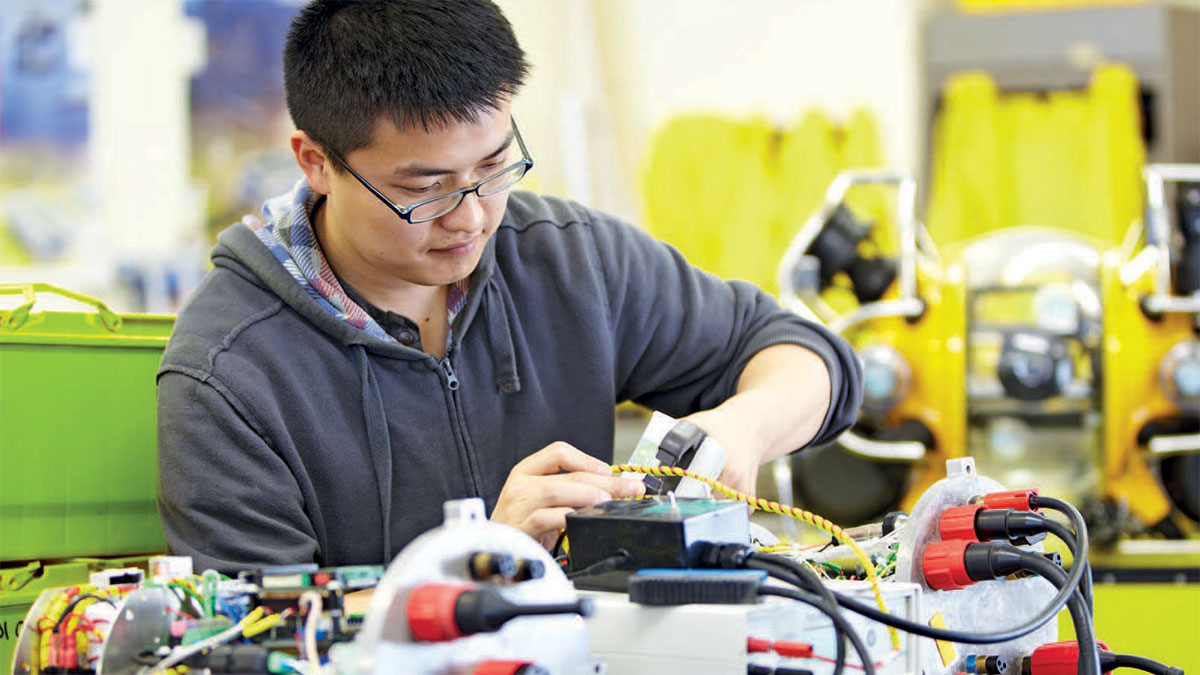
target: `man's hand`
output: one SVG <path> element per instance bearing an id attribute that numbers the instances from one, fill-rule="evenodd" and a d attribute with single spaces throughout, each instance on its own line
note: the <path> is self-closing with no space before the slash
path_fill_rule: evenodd
<path id="1" fill-rule="evenodd" d="M 560 530 L 565 529 L 565 515 L 577 508 L 594 505 L 617 498 L 642 496 L 645 490 L 643 481 L 626 479 L 612 473 L 610 466 L 566 443 L 556 442 L 529 456 L 514 467 L 501 491 L 490 519 L 517 527 L 536 539 L 547 549 L 553 547 Z"/>
<path id="2" fill-rule="evenodd" d="M 751 496 L 755 496 L 758 469 L 761 464 L 782 456 L 807 444 L 819 431 L 829 406 L 831 384 L 828 370 L 820 357 L 806 349 L 790 345 L 775 345 L 759 352 L 749 360 L 739 379 L 738 393 L 715 408 L 690 415 L 686 419 L 696 424 L 725 448 L 728 457 L 719 481 Z"/>
<path id="3" fill-rule="evenodd" d="M 726 455 L 725 464 L 718 481 L 752 497 L 756 495 L 756 483 L 759 467 L 763 460 L 765 446 L 740 419 L 732 409 L 735 405 L 728 405 L 733 399 L 725 405 L 691 415 L 685 418 L 698 426 L 724 448 Z"/>

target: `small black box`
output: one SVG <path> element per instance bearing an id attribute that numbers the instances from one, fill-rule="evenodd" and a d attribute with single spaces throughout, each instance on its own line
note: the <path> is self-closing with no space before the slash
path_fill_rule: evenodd
<path id="1" fill-rule="evenodd" d="M 642 568 L 688 568 L 694 563 L 693 545 L 700 542 L 749 544 L 749 509 L 745 503 L 738 501 L 678 498 L 673 502 L 666 496 L 656 496 L 639 500 L 607 502 L 578 510 L 566 516 L 566 530 L 569 543 L 570 573 L 578 572 L 609 558 L 622 549 L 629 553 L 628 561 L 618 570 L 578 576 L 572 580 L 577 588 L 626 592 L 629 574 Z"/>

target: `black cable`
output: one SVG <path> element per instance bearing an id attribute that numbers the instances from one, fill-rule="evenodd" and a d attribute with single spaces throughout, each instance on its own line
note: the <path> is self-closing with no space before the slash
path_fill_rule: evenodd
<path id="1" fill-rule="evenodd" d="M 624 549 L 619 549 L 616 553 L 598 561 L 580 570 L 574 571 L 566 575 L 568 580 L 574 579 L 585 576 L 590 576 L 617 570 L 624 566 L 631 558 L 629 552 Z"/>
<path id="2" fill-rule="evenodd" d="M 1100 675 L 1101 671 L 1092 617 L 1078 588 L 1075 588 L 1067 604 L 1076 633 L 1076 639 L 1079 645 L 1079 675 Z M 1054 585 L 1064 589 L 1069 576 L 1059 566 L 1035 553 L 1017 550 L 1023 566 L 1028 571 L 1034 572 Z"/>
<path id="3" fill-rule="evenodd" d="M 1080 566 L 1084 567 L 1080 588 L 1086 602 L 1089 612 L 1093 611 L 1092 577 L 1089 559 L 1089 549 L 1087 528 L 1086 523 L 1075 507 L 1064 501 L 1055 498 L 1038 495 L 1034 495 L 1029 498 L 1029 503 L 1032 508 L 1045 508 L 1063 513 L 1071 522 L 1076 546 L 1079 550 L 1072 549 L 1073 562 L 1072 567 Z M 1056 522 L 1048 519 L 1047 529 L 1061 538 L 1048 524 Z"/>
<path id="4" fill-rule="evenodd" d="M 93 594 L 80 594 L 71 600 L 53 626 L 52 632 L 56 632 L 64 621 L 71 613 L 78 604 L 84 599 L 93 598 L 99 601 L 107 603 L 115 608 L 115 604 L 108 598 Z"/>
<path id="5" fill-rule="evenodd" d="M 764 586 L 758 590 L 759 595 L 770 595 L 788 598 L 808 604 L 824 614 L 834 623 L 835 629 L 847 637 L 860 661 L 865 675 L 875 675 L 874 663 L 865 645 L 857 633 L 840 612 L 830 611 L 825 602 L 818 596 L 795 589 L 783 588 L 778 588 L 771 586 Z"/>
<path id="6" fill-rule="evenodd" d="M 1082 564 L 1088 566 L 1081 578 L 1079 590 L 1087 607 L 1089 612 L 1093 612 L 1092 587 L 1092 576 L 1089 562 L 1085 559 L 1081 560 L 1077 554 L 1077 541 L 1072 531 L 1063 524 L 1049 518 L 1045 518 L 1045 530 L 1060 539 L 1066 545 L 1072 556 L 1072 564 Z"/>
<path id="7" fill-rule="evenodd" d="M 550 550 L 551 555 L 556 558 L 556 559 L 565 555 L 563 548 L 564 543 L 566 539 L 566 529 L 563 529 L 559 534 L 553 546 Z"/>
<path id="8" fill-rule="evenodd" d="M 769 554 L 751 553 L 744 562 L 746 568 L 764 570 L 772 577 L 794 585 L 801 589 L 814 593 L 824 601 L 830 613 L 840 612 L 836 599 L 833 594 L 810 568 L 784 556 Z M 845 663 L 847 635 L 835 625 L 836 649 L 834 675 L 843 675 Z"/>
<path id="9" fill-rule="evenodd" d="M 1148 658 L 1134 655 L 1124 654 L 1112 654 L 1111 661 L 1114 668 L 1123 667 L 1131 668 L 1158 675 L 1184 675 L 1184 671 L 1181 668 L 1171 667 Z"/>
<path id="10" fill-rule="evenodd" d="M 783 556 L 759 553 L 750 546 L 729 543 L 697 542 L 692 551 L 696 567 L 716 569 L 760 569 L 772 576 L 795 586 L 801 591 L 813 593 L 820 597 L 827 605 L 826 613 L 841 615 L 836 598 L 811 569 Z M 835 623 L 837 652 L 835 662 L 835 675 L 841 675 L 845 664 L 845 636 Z"/>

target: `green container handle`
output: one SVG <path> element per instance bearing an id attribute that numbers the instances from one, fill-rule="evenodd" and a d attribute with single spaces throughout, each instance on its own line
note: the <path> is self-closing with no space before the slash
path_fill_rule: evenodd
<path id="1" fill-rule="evenodd" d="M 46 283 L 28 283 L 26 284 L 0 284 L 0 295 L 8 295 L 23 294 L 25 303 L 15 308 L 0 321 L 0 327 L 13 330 L 19 329 L 27 320 L 37 300 L 37 292 L 51 293 L 95 307 L 102 323 L 110 332 L 120 331 L 123 319 L 99 299 Z"/>

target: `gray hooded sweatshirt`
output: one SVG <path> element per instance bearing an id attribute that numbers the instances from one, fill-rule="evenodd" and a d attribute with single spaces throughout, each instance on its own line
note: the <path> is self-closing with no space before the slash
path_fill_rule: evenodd
<path id="1" fill-rule="evenodd" d="M 324 566 L 387 563 L 411 538 L 440 523 L 443 500 L 482 496 L 490 512 L 511 469 L 522 459 L 554 441 L 565 441 L 606 462 L 614 461 L 614 403 L 630 400 L 677 417 L 713 407 L 732 395 L 744 364 L 759 350 L 777 343 L 799 344 L 818 354 L 828 367 L 832 384 L 829 411 L 813 444 L 828 442 L 853 422 L 861 399 L 861 373 L 852 349 L 824 328 L 782 311 L 770 297 L 748 283 L 726 282 L 690 266 L 678 252 L 631 226 L 569 201 L 514 191 L 502 221 L 472 275 L 466 301 L 454 320 L 446 359 L 362 331 L 321 308 L 247 225 L 239 223 L 222 233 L 212 254 L 213 269 L 181 311 L 158 375 L 159 511 L 172 554 L 193 556 L 195 567 L 230 572 L 249 567 L 314 562 Z"/>

